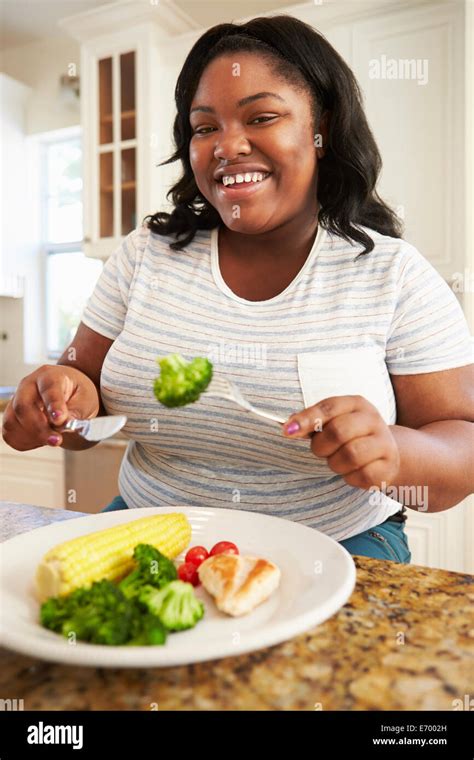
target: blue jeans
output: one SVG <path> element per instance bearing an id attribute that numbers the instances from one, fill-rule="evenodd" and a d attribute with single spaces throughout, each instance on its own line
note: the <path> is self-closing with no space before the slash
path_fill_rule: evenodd
<path id="1" fill-rule="evenodd" d="M 404 563 L 409 564 L 411 560 L 411 553 L 408 544 L 407 536 L 404 527 L 404 523 L 387 520 L 381 524 L 340 542 L 352 555 L 358 555 Z"/>
<path id="2" fill-rule="evenodd" d="M 107 512 L 128 509 L 128 507 L 126 503 L 120 495 L 113 498 L 111 503 L 101 510 L 101 512 Z"/>
<path id="3" fill-rule="evenodd" d="M 393 561 L 400 563 L 410 563 L 411 557 L 403 522 L 398 522 L 387 520 L 381 524 L 340 542 L 351 554 Z M 120 495 L 115 497 L 111 503 L 101 511 L 106 512 L 127 509 L 127 504 Z"/>

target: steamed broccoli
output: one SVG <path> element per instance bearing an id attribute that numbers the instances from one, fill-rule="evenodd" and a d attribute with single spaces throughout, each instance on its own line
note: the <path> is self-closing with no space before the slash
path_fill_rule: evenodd
<path id="1" fill-rule="evenodd" d="M 144 613 L 142 609 L 139 617 L 135 617 L 132 625 L 132 638 L 126 643 L 129 645 L 161 645 L 165 643 L 167 638 L 167 629 L 159 618 L 152 614 Z"/>
<path id="2" fill-rule="evenodd" d="M 154 393 L 158 401 L 168 407 L 182 406 L 196 401 L 209 384 L 212 378 L 213 368 L 212 364 L 207 358 L 197 357 L 189 363 L 185 361 L 183 357 L 178 354 L 172 354 L 156 361 L 161 369 L 160 376 L 154 380 Z"/>
<path id="3" fill-rule="evenodd" d="M 178 580 L 169 583 L 161 589 L 157 589 L 151 586 L 145 586 L 140 593 L 139 601 L 145 605 L 150 613 L 159 617 L 169 631 L 178 631 L 194 627 L 204 614 L 204 604 L 195 596 L 193 586 L 189 583 Z"/>
<path id="4" fill-rule="evenodd" d="M 145 584 L 160 588 L 171 581 L 177 579 L 177 572 L 174 563 L 170 560 L 157 549 L 151 545 L 142 543 L 137 545 L 134 550 L 133 557 L 138 566 L 121 580 L 118 587 L 128 599 L 137 595 Z"/>
<path id="5" fill-rule="evenodd" d="M 95 583 L 89 588 L 79 588 L 67 596 L 50 598 L 42 604 L 40 612 L 40 621 L 43 626 L 67 637 L 72 633 L 80 640 L 106 645 L 139 644 L 148 645 L 165 643 L 167 634 L 166 628 L 157 616 L 150 614 L 144 614 L 142 606 L 136 599 L 127 599 L 120 589 L 110 581 L 104 579 Z"/>

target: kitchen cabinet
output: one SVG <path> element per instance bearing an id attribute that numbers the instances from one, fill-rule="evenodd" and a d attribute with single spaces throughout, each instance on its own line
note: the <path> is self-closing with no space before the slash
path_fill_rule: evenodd
<path id="1" fill-rule="evenodd" d="M 29 503 L 44 507 L 67 509 L 90 513 L 100 512 L 118 493 L 118 477 L 120 466 L 128 441 L 119 435 L 99 443 L 92 448 L 81 451 L 72 451 L 46 446 L 28 451 L 18 451 L 12 448 L 0 437 L 0 498 L 7 501 Z M 2 423 L 0 414 L 0 428 Z"/>
<path id="2" fill-rule="evenodd" d="M 101 59 L 97 62 L 98 86 L 98 98 L 97 125 L 98 145 L 94 146 L 94 163 L 98 163 L 98 227 L 96 231 L 99 238 L 105 238 L 128 234 L 136 225 L 137 194 L 136 171 L 136 127 L 137 117 L 135 93 L 136 65 L 136 50 L 123 53 L 117 53 Z"/>
<path id="3" fill-rule="evenodd" d="M 64 449 L 46 446 L 28 451 L 17 451 L 6 444 L 0 436 L 0 488 L 1 498 L 8 501 L 33 503 L 44 507 L 65 509 L 66 505 L 65 493 L 64 456 Z M 2 421 L 0 417 L 0 426 Z"/>
<path id="4" fill-rule="evenodd" d="M 197 26 L 181 11 L 157 4 L 126 2 L 62 19 L 60 26 L 81 43 L 81 118 L 83 142 L 84 192 L 84 251 L 86 255 L 106 259 L 123 239 L 147 214 L 155 212 L 164 205 L 168 184 L 165 180 L 166 173 L 155 166 L 168 154 L 170 121 L 161 101 L 160 80 L 164 78 L 167 64 L 164 47 L 170 36 L 189 31 Z"/>
<path id="5" fill-rule="evenodd" d="M 111 502 L 113 498 L 119 494 L 118 485 L 118 478 L 121 462 L 127 447 L 128 440 L 119 434 L 99 443 L 92 448 L 81 451 L 72 451 L 68 450 L 64 451 L 65 473 L 65 484 L 68 509 L 89 513 L 98 513 Z"/>
<path id="6" fill-rule="evenodd" d="M 409 545 L 412 555 L 412 563 L 459 572 L 474 573 L 474 496 L 471 495 L 456 506 L 438 513 L 431 513 L 421 512 L 411 509 L 407 509 L 407 517 L 406 530 Z"/>

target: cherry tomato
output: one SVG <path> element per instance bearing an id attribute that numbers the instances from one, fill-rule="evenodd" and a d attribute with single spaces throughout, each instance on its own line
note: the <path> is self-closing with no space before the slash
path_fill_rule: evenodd
<path id="1" fill-rule="evenodd" d="M 206 559 L 208 558 L 209 554 L 206 548 L 202 546 L 196 546 L 189 549 L 185 557 L 185 562 L 191 563 L 197 567 Z"/>
<path id="2" fill-rule="evenodd" d="M 198 577 L 197 569 L 195 565 L 189 562 L 185 562 L 177 568 L 177 572 L 179 580 L 190 583 L 194 586 L 200 585 L 199 575 Z"/>
<path id="3" fill-rule="evenodd" d="M 220 541 L 213 546 L 209 554 L 211 556 L 222 553 L 233 554 L 239 554 L 238 547 L 233 542 L 225 541 Z"/>

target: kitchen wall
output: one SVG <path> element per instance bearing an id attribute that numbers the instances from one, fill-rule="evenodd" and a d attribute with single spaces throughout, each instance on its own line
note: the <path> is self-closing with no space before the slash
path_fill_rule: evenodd
<path id="1" fill-rule="evenodd" d="M 25 117 L 25 133 L 30 135 L 80 124 L 79 103 L 63 102 L 59 96 L 59 85 L 60 75 L 68 73 L 68 67 L 71 63 L 76 66 L 78 75 L 80 74 L 80 48 L 77 42 L 65 36 L 48 38 L 29 44 L 4 50 L 0 55 L 0 70 L 31 87 L 32 91 L 27 103 Z"/>

